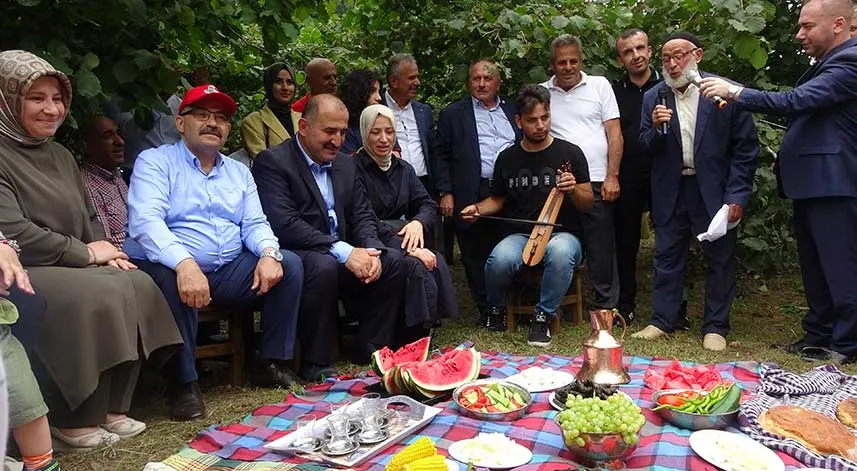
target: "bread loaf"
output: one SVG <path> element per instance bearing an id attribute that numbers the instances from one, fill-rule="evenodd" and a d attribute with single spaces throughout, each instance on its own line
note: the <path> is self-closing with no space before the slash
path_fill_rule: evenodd
<path id="1" fill-rule="evenodd" d="M 840 402 L 837 407 L 836 415 L 841 422 L 851 428 L 857 428 L 857 398 L 850 398 Z"/>
<path id="2" fill-rule="evenodd" d="M 818 412 L 795 406 L 776 406 L 762 413 L 759 420 L 763 429 L 770 433 L 797 440 L 813 451 L 821 455 L 838 455 L 857 462 L 857 437 L 841 423 Z"/>

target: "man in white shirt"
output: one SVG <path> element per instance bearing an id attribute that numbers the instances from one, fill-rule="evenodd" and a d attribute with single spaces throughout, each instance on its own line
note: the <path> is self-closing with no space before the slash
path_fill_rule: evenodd
<path id="1" fill-rule="evenodd" d="M 623 147 L 619 108 L 610 82 L 605 77 L 588 75 L 581 71 L 583 56 L 582 45 L 579 38 L 565 34 L 553 39 L 550 48 L 551 67 L 555 75 L 542 85 L 551 92 L 551 134 L 579 146 L 587 158 L 593 191 L 595 195 L 593 210 L 581 216 L 585 249 L 587 271 L 594 290 L 594 307 L 598 309 L 613 309 L 617 306 L 619 290 L 618 273 L 616 266 L 613 203 L 619 196 L 619 172 Z"/>
<path id="2" fill-rule="evenodd" d="M 439 195 L 433 181 L 435 166 L 433 151 L 434 120 L 431 106 L 415 100 L 420 86 L 419 69 L 414 57 L 409 54 L 400 53 L 391 57 L 387 69 L 387 78 L 388 88 L 382 94 L 382 103 L 392 109 L 395 116 L 396 146 L 400 153 L 400 157 L 412 165 L 419 179 L 433 198 L 437 199 Z M 443 248 L 445 235 L 441 228 L 440 216 L 438 215 L 430 233 L 433 234 L 431 241 L 427 242 L 427 246 L 444 249 L 444 253 L 451 253 L 451 248 L 447 250 Z M 452 244 L 452 234 L 448 234 L 449 243 Z"/>

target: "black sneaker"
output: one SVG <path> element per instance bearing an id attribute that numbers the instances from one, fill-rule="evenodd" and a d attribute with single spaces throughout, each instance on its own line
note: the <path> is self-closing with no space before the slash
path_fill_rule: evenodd
<path id="1" fill-rule="evenodd" d="M 623 319 L 627 327 L 628 325 L 629 327 L 633 323 L 636 316 L 633 310 L 623 310 L 619 309 L 619 314 Z"/>
<path id="2" fill-rule="evenodd" d="M 543 347 L 547 347 L 551 345 L 550 323 L 552 319 L 550 315 L 544 312 L 536 310 L 533 314 L 529 329 L 528 340 L 528 345 Z"/>
<path id="3" fill-rule="evenodd" d="M 490 306 L 486 315 L 487 320 L 485 326 L 490 331 L 499 332 L 503 332 L 507 330 L 506 311 L 504 307 L 494 306 Z"/>
<path id="4" fill-rule="evenodd" d="M 677 323 L 675 329 L 676 330 L 690 331 L 690 323 L 688 315 L 688 304 L 686 300 L 682 300 Z"/>

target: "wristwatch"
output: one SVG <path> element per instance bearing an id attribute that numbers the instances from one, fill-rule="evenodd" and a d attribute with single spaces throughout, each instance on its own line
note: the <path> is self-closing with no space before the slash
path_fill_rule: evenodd
<path id="1" fill-rule="evenodd" d="M 729 99 L 733 99 L 737 97 L 740 93 L 742 90 L 744 88 L 738 85 L 733 84 L 728 87 L 727 92 L 727 98 Z"/>
<path id="2" fill-rule="evenodd" d="M 270 257 L 278 262 L 282 262 L 283 258 L 282 253 L 278 250 L 274 248 L 268 247 L 263 250 L 261 257 Z"/>

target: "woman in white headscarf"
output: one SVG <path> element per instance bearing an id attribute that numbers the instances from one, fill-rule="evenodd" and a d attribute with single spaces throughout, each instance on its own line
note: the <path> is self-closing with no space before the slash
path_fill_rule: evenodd
<path id="1" fill-rule="evenodd" d="M 430 233 L 434 216 L 437 212 L 437 204 L 429 195 L 409 163 L 392 155 L 396 139 L 393 111 L 384 105 L 371 105 L 364 109 L 360 118 L 360 130 L 363 146 L 354 156 L 374 211 L 380 220 L 379 233 L 381 240 L 389 247 L 401 250 L 408 255 L 405 259 L 409 274 L 405 290 L 404 317 L 405 325 L 414 337 L 423 333 L 421 329 L 434 325 L 439 318 L 458 316 L 458 311 L 449 270 L 443 257 L 425 246 L 425 234 Z"/>

